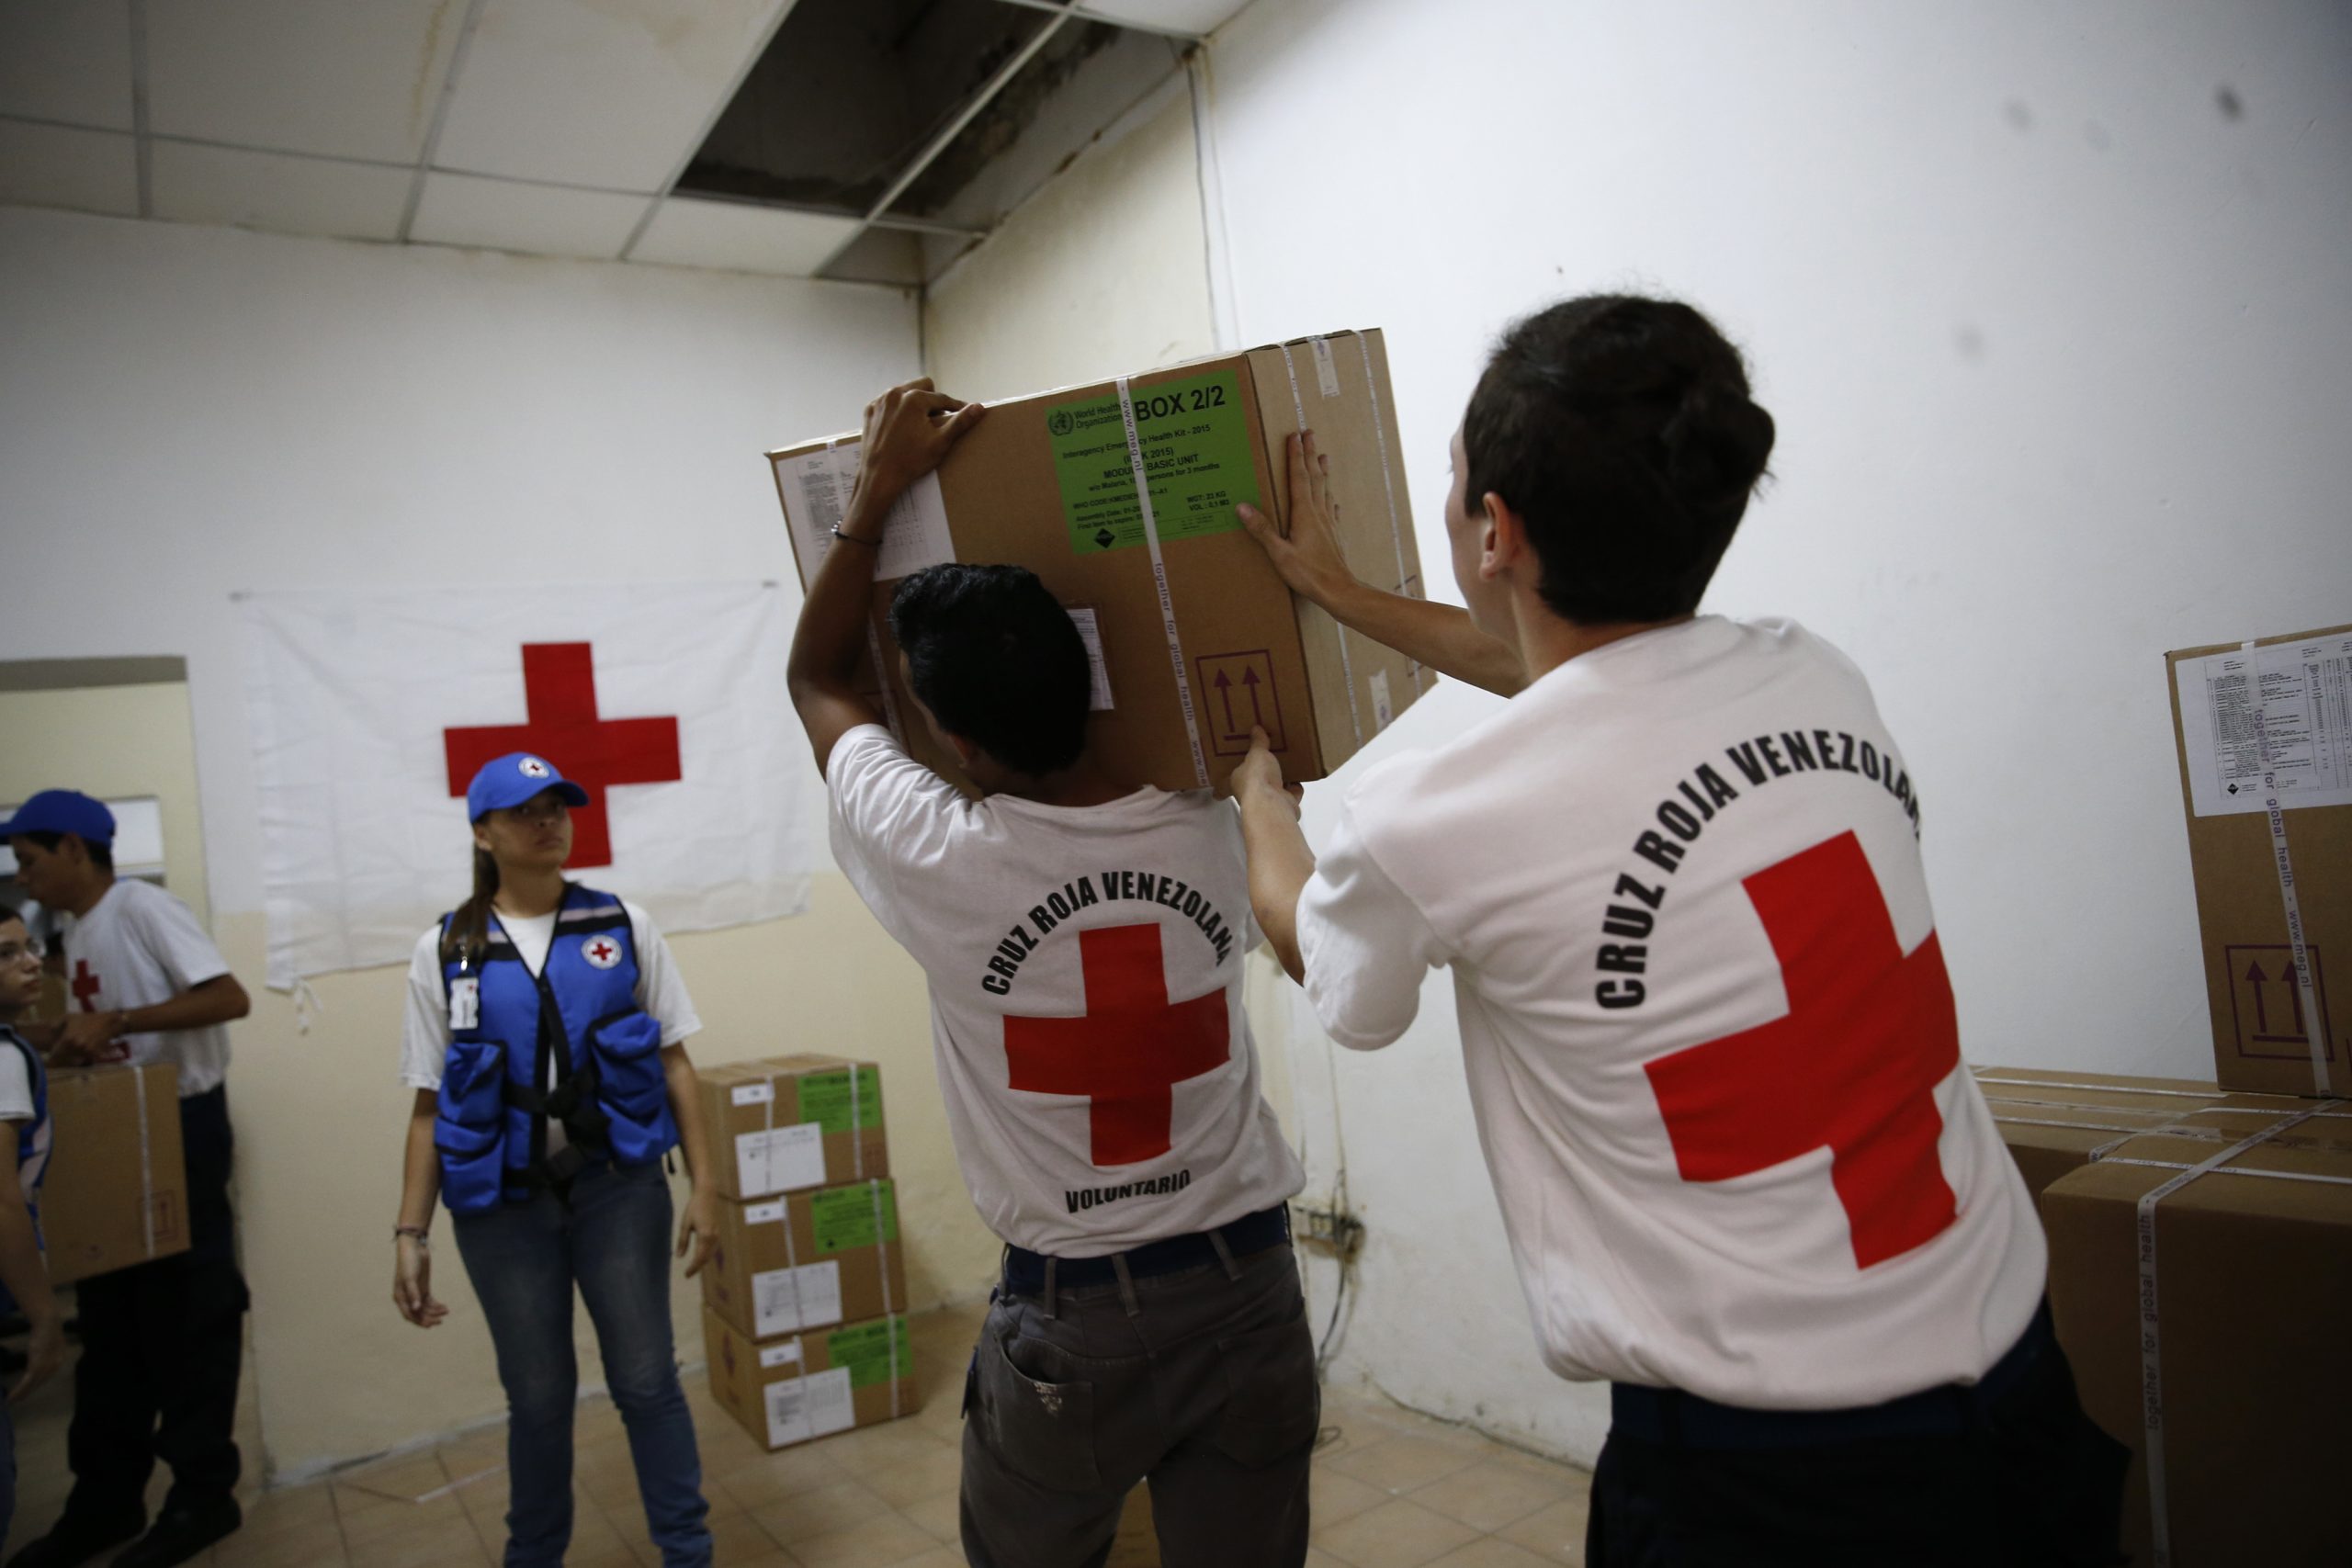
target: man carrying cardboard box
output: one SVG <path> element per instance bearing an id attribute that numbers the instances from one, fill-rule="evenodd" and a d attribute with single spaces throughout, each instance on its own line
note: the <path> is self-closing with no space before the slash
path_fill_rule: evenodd
<path id="1" fill-rule="evenodd" d="M 1246 519 L 1294 588 L 1439 670 L 1514 694 L 1506 710 L 1431 752 L 1397 757 L 1364 774 L 1318 867 L 1263 747 L 1237 773 L 1257 917 L 1338 1043 L 1365 1051 L 1391 1044 L 1413 1020 L 1427 969 L 1452 965 L 1478 1129 L 1546 1362 L 1564 1378 L 1611 1381 L 1613 1425 L 1595 1473 L 1587 1558 L 1597 1568 L 1763 1562 L 2081 1566 L 2113 1561 L 2121 1450 L 2084 1419 L 2043 1303 L 2045 1245 L 2025 1190 L 1964 1065 L 1917 843 L 1917 795 L 1858 670 L 1799 626 L 1695 615 L 1773 444 L 1737 354 L 1695 310 L 1668 301 L 1603 296 L 1564 302 L 1512 326 L 1487 366 L 1456 436 L 1446 517 L 1464 611 L 1358 591 L 1335 550 L 1312 449 L 1295 449 L 1287 538 L 1254 513 Z"/>
<path id="2" fill-rule="evenodd" d="M 1175 1568 L 1296 1568 L 1306 1557 L 1308 1461 L 1319 1412 L 1311 1341 L 1283 1206 L 1304 1179 L 1264 1100 L 1242 1003 L 1241 960 L 1254 941 L 1233 812 L 1207 794 L 1136 789 L 1088 755 L 1089 659 L 1069 615 L 1031 574 L 1012 568 L 948 565 L 907 577 L 891 613 L 922 720 L 983 792 L 973 801 L 909 755 L 854 683 L 884 517 L 910 483 L 932 469 L 982 412 L 917 382 L 893 389 L 867 409 L 863 461 L 849 507 L 810 585 L 789 661 L 791 694 L 831 794 L 833 852 L 871 909 L 929 974 L 939 1070 L 962 1169 L 984 1218 L 1008 1244 L 1003 1272 L 967 1383 L 961 1510 L 963 1546 L 978 1568 L 1096 1563 L 1109 1548 L 1125 1493 L 1148 1477 L 1164 1562 Z"/>
<path id="3" fill-rule="evenodd" d="M 13 1557 L 8 1568 L 72 1568 L 146 1529 L 145 1489 L 157 1457 L 171 1465 L 174 1484 L 153 1529 L 113 1561 L 119 1568 L 164 1568 L 185 1562 L 239 1528 L 239 1453 L 232 1438 L 247 1290 L 236 1261 L 229 1187 L 233 1145 L 224 1087 L 230 1051 L 226 1024 L 250 1010 L 247 996 L 187 905 L 154 885 L 114 877 L 111 852 L 116 823 L 103 803 L 74 791 L 45 790 L 29 798 L 0 829 L 18 861 L 18 879 L 43 906 L 65 912 L 64 957 L 74 1010 L 59 1022 L 25 1031 L 56 1065 L 169 1060 L 177 1064 L 192 1242 L 187 1251 L 82 1281 L 77 1295 L 84 1352 L 75 1369 L 75 1409 L 67 1442 L 75 1484 L 57 1526 Z"/>

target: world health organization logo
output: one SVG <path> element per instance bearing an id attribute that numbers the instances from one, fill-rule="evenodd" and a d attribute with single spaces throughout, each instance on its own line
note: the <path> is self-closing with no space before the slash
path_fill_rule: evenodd
<path id="1" fill-rule="evenodd" d="M 1049 415 L 1048 423 L 1049 432 L 1056 436 L 1066 436 L 1073 433 L 1076 423 L 1074 416 L 1066 409 L 1057 409 Z"/>

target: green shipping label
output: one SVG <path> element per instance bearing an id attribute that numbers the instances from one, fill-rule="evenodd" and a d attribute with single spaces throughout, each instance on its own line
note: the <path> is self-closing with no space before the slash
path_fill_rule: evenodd
<path id="1" fill-rule="evenodd" d="M 858 1130 L 870 1130 L 882 1124 L 882 1110 L 877 1066 L 857 1068 L 854 1107 L 851 1074 L 848 1070 L 810 1075 L 799 1078 L 798 1099 L 800 1121 L 818 1122 L 825 1134 L 849 1131 L 854 1108 Z"/>
<path id="2" fill-rule="evenodd" d="M 874 1183 L 821 1190 L 810 1197 L 811 1224 L 817 1251 L 824 1255 L 876 1245 L 878 1209 L 879 1240 L 894 1245 L 899 1240 L 894 1187 L 888 1179 Z"/>
<path id="3" fill-rule="evenodd" d="M 889 1382 L 894 1345 L 899 1375 L 911 1375 L 913 1365 L 908 1320 L 901 1315 L 834 1331 L 826 1337 L 827 1352 L 831 1367 L 848 1369 L 853 1390 Z"/>
<path id="4" fill-rule="evenodd" d="M 1240 529 L 1237 503 L 1261 504 L 1250 436 L 1236 374 L 1227 369 L 1131 390 L 1157 531 L 1163 541 L 1202 537 Z M 1143 545 L 1144 532 L 1120 401 L 1116 394 L 1099 400 L 1054 405 L 1047 410 L 1047 425 L 1071 547 L 1080 555 Z"/>

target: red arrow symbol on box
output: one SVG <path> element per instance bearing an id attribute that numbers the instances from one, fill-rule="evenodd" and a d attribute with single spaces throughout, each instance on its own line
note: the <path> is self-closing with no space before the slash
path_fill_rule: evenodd
<path id="1" fill-rule="evenodd" d="M 1233 721 L 1229 697 L 1230 678 L 1220 669 L 1211 683 L 1216 688 L 1225 719 L 1225 731 L 1229 734 L 1237 731 Z"/>
<path id="2" fill-rule="evenodd" d="M 2252 983 L 2255 1004 L 2257 1015 L 2256 1034 L 2267 1033 L 2267 1014 L 2263 993 L 2263 987 L 2267 977 L 2260 969 L 2257 962 L 2250 962 L 2248 969 L 2244 978 Z"/>
<path id="3" fill-rule="evenodd" d="M 1253 725 L 1262 726 L 1262 715 L 1259 705 L 1257 687 L 1260 682 L 1253 668 L 1246 668 L 1242 682 L 1250 696 L 1253 721 Z"/>

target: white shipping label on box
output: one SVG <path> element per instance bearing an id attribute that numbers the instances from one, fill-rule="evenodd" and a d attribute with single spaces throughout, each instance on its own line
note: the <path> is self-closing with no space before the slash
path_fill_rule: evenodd
<path id="1" fill-rule="evenodd" d="M 769 1446 L 776 1447 L 848 1429 L 856 1424 L 849 1368 L 837 1368 L 770 1385 L 764 1390 Z"/>
<path id="2" fill-rule="evenodd" d="M 2175 667 L 2192 810 L 2199 816 L 2262 812 L 2268 807 L 2267 774 L 2282 810 L 2352 804 L 2352 635 L 2339 635 L 2177 660 Z"/>
<path id="3" fill-rule="evenodd" d="M 1089 606 L 1066 610 L 1081 637 L 1089 659 L 1092 682 L 1090 707 L 1093 711 L 1111 710 L 1114 704 L 1096 611 Z"/>
<path id="4" fill-rule="evenodd" d="M 1369 682 L 1372 696 L 1376 731 L 1385 729 L 1394 719 L 1395 712 L 1386 670 L 1374 671 Z"/>
<path id="5" fill-rule="evenodd" d="M 759 1354 L 759 1366 L 770 1370 L 782 1365 L 798 1363 L 802 1358 L 800 1342 L 797 1339 L 762 1349 Z"/>
<path id="6" fill-rule="evenodd" d="M 1318 337 L 1311 340 L 1319 388 L 1323 396 L 1327 399 L 1338 397 L 1341 391 L 1332 349 L 1329 339 Z"/>
<path id="7" fill-rule="evenodd" d="M 774 1102 L 775 1091 L 772 1082 L 764 1082 L 738 1086 L 731 1092 L 730 1099 L 732 1106 L 741 1106 Z"/>
<path id="8" fill-rule="evenodd" d="M 757 1273 L 752 1280 L 756 1337 L 832 1325 L 842 1321 L 842 1301 L 839 1263 L 835 1259 L 819 1263 Z"/>
<path id="9" fill-rule="evenodd" d="M 834 541 L 831 529 L 843 519 L 862 458 L 862 448 L 856 444 L 777 458 L 774 466 L 805 577 L 811 578 Z M 939 479 L 933 472 L 914 482 L 888 515 L 875 576 L 881 580 L 896 579 L 955 558 Z"/>
<path id="10" fill-rule="evenodd" d="M 814 1122 L 739 1134 L 736 1140 L 739 1182 L 744 1197 L 755 1197 L 821 1185 L 826 1173 L 821 1125 Z"/>

